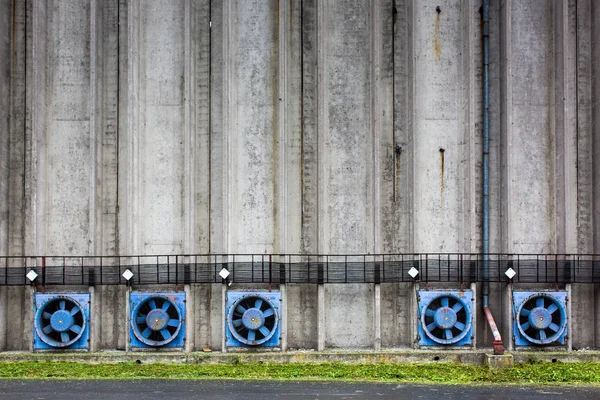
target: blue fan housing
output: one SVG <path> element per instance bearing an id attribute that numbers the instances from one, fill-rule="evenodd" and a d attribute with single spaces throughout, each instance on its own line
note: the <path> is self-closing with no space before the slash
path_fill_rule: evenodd
<path id="1" fill-rule="evenodd" d="M 130 296 L 130 345 L 131 349 L 140 348 L 183 348 L 185 339 L 185 293 L 159 293 L 133 292 Z"/>
<path id="2" fill-rule="evenodd" d="M 33 348 L 42 350 L 53 349 L 89 349 L 89 294 L 35 294 L 34 325 L 34 337 Z"/>
<path id="3" fill-rule="evenodd" d="M 281 298 L 279 292 L 228 292 L 226 306 L 226 325 L 225 329 L 226 337 L 226 346 L 231 347 L 261 346 L 262 347 L 277 347 L 280 343 L 280 312 Z"/>
<path id="4" fill-rule="evenodd" d="M 550 292 L 513 291 L 513 331 L 515 346 L 527 346 L 564 345 L 567 333 L 567 309 L 566 305 L 567 295 L 566 291 Z"/>
<path id="5" fill-rule="evenodd" d="M 419 346 L 460 346 L 471 345 L 473 332 L 472 323 L 472 302 L 473 298 L 472 291 L 430 291 L 418 291 L 418 318 L 417 325 Z"/>

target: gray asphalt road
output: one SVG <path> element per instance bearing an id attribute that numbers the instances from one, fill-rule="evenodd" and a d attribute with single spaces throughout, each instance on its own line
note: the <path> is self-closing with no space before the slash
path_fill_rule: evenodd
<path id="1" fill-rule="evenodd" d="M 383 399 L 423 399 L 452 400 L 479 399 L 510 400 L 537 399 L 541 400 L 558 399 L 566 400 L 577 399 L 600 399 L 600 388 L 582 387 L 513 387 L 487 386 L 474 387 L 456 386 L 437 386 L 327 382 L 267 382 L 245 381 L 183 381 L 167 380 L 119 381 L 115 380 L 81 381 L 0 380 L 0 399 L 28 400 L 65 399 L 129 399 L 133 400 L 148 399 L 166 400 L 193 399 L 231 399 L 235 400 L 250 399 L 270 400 L 275 398 L 288 400 L 305 399 Z"/>

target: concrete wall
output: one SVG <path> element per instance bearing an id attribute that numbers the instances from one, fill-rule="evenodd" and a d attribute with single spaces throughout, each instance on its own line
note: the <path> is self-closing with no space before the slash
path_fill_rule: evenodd
<path id="1" fill-rule="evenodd" d="M 482 57 L 479 0 L 416 1 L 213 0 L 133 1 L 69 0 L 0 2 L 0 124 L 0 255 L 106 255 L 206 253 L 310 253 L 479 252 L 481 248 L 481 201 Z M 600 105 L 599 5 L 592 0 L 508 0 L 492 3 L 490 27 L 491 140 L 491 250 L 518 253 L 557 252 L 592 253 L 600 250 Z M 303 317 L 288 319 L 288 345 L 293 348 L 336 347 L 408 347 L 412 342 L 409 288 L 403 285 L 366 285 L 289 286 L 288 313 Z M 192 286 L 194 319 L 202 323 L 193 340 L 195 347 L 219 348 L 222 341 L 220 287 Z M 125 348 L 123 288 L 97 287 L 96 292 L 103 315 L 100 348 Z M 0 321 L 23 307 L 26 288 L 1 289 Z M 596 289 L 573 285 L 573 321 L 596 301 Z M 600 321 L 573 337 L 574 347 L 600 342 Z M 492 287 L 492 311 L 504 318 L 506 287 Z M 18 349 L 29 345 L 0 333 L 0 347 Z M 481 346 L 491 344 L 489 330 L 480 322 L 477 332 Z"/>

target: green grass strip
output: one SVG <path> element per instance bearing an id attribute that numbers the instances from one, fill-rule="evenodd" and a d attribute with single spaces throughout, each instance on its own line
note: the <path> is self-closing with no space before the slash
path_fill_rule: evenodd
<path id="1" fill-rule="evenodd" d="M 486 367 L 447 363 L 429 364 L 345 364 L 341 363 L 271 364 L 214 364 L 210 365 L 174 364 L 152 364 L 118 363 L 94 364 L 71 362 L 35 361 L 31 362 L 0 362 L 0 378 L 39 379 L 210 379 L 334 380 L 458 384 L 498 383 L 531 384 L 600 384 L 600 363 L 545 363 L 539 362 L 518 365 L 509 370 L 490 370 Z"/>

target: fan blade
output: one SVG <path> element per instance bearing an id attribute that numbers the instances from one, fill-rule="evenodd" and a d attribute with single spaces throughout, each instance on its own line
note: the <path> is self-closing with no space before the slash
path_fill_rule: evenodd
<path id="1" fill-rule="evenodd" d="M 263 312 L 263 317 L 266 318 L 271 316 L 274 315 L 274 310 L 271 308 L 268 309 Z"/>
<path id="2" fill-rule="evenodd" d="M 551 323 L 548 328 L 554 331 L 554 332 L 558 332 L 560 328 L 559 327 L 557 324 L 553 323 Z"/>
<path id="3" fill-rule="evenodd" d="M 46 334 L 50 334 L 53 330 L 51 326 L 52 325 L 49 325 L 45 327 L 41 330 Z"/>
<path id="4" fill-rule="evenodd" d="M 168 326 L 175 327 L 179 326 L 180 322 L 178 319 L 170 319 L 167 324 Z"/>
<path id="5" fill-rule="evenodd" d="M 434 317 L 435 316 L 435 312 L 432 310 L 428 308 L 429 309 L 426 309 L 425 315 L 430 317 Z"/>
<path id="6" fill-rule="evenodd" d="M 435 329 L 436 325 L 435 322 L 434 322 L 430 323 L 430 324 L 426 326 L 426 329 L 430 332 L 431 332 Z"/>
<path id="7" fill-rule="evenodd" d="M 148 338 L 150 336 L 151 332 L 152 331 L 148 328 L 147 328 L 142 332 L 142 336 L 145 338 Z"/>
<path id="8" fill-rule="evenodd" d="M 82 327 L 78 325 L 74 325 L 70 327 L 70 330 L 75 333 L 78 334 L 81 332 L 82 328 Z"/>
<path id="9" fill-rule="evenodd" d="M 254 305 L 255 308 L 260 309 L 263 303 L 263 300 L 259 298 L 257 298 Z"/>
<path id="10" fill-rule="evenodd" d="M 79 312 L 80 310 L 80 308 L 76 306 L 70 311 L 71 316 L 73 316 Z"/>
<path id="11" fill-rule="evenodd" d="M 242 324 L 242 320 L 240 319 L 236 319 L 238 320 L 233 320 L 233 326 L 236 327 L 240 327 Z"/>
<path id="12" fill-rule="evenodd" d="M 162 311 L 167 311 L 171 305 L 171 303 L 170 302 L 165 300 L 165 301 L 162 306 Z"/>
<path id="13" fill-rule="evenodd" d="M 457 321 L 454 326 L 456 328 L 461 331 L 465 331 L 464 330 L 466 327 L 466 325 L 461 322 L 459 322 Z"/>
<path id="14" fill-rule="evenodd" d="M 442 297 L 441 300 L 441 306 L 444 307 L 448 307 L 449 303 L 449 301 L 448 297 Z"/>
<path id="15" fill-rule="evenodd" d="M 526 331 L 531 327 L 529 322 L 527 322 L 523 324 L 522 323 L 521 327 L 523 331 Z"/>
<path id="16" fill-rule="evenodd" d="M 61 332 L 60 337 L 61 335 L 61 342 L 64 343 L 68 342 L 70 339 L 69 334 L 65 332 Z"/>
<path id="17" fill-rule="evenodd" d="M 63 300 L 62 300 L 59 302 L 59 306 L 60 310 L 65 310 L 66 304 L 67 303 Z"/>
<path id="18" fill-rule="evenodd" d="M 160 332 L 164 340 L 170 339 L 171 335 L 167 329 L 162 329 Z"/>
<path id="19" fill-rule="evenodd" d="M 236 311 L 242 314 L 245 312 L 246 312 L 246 308 L 244 308 L 241 304 L 237 306 L 235 310 Z"/>
<path id="20" fill-rule="evenodd" d="M 141 324 L 147 323 L 146 318 L 146 316 L 138 316 L 136 319 L 136 323 Z"/>
<path id="21" fill-rule="evenodd" d="M 544 298 L 542 297 L 538 297 L 536 300 L 536 307 L 544 307 Z"/>
<path id="22" fill-rule="evenodd" d="M 459 312 L 463 307 L 463 305 L 459 302 L 457 302 L 452 308 L 454 312 Z"/>
<path id="23" fill-rule="evenodd" d="M 154 299 L 151 299 L 148 303 L 149 307 L 152 309 L 157 309 L 157 307 L 156 303 Z"/>
<path id="24" fill-rule="evenodd" d="M 258 330 L 264 335 L 262 336 L 267 337 L 270 333 L 269 329 L 264 326 L 263 326 Z"/>
<path id="25" fill-rule="evenodd" d="M 524 308 L 522 308 L 520 312 L 520 315 L 525 316 L 525 317 L 529 315 L 530 314 L 530 310 L 528 310 Z"/>
<path id="26" fill-rule="evenodd" d="M 50 319 L 52 315 L 51 314 L 47 312 L 43 312 L 43 318 L 46 319 Z"/>
<path id="27" fill-rule="evenodd" d="M 550 314 L 554 313 L 558 308 L 558 306 L 554 303 L 550 305 L 547 309 Z"/>
<path id="28" fill-rule="evenodd" d="M 542 340 L 546 340 L 547 336 L 546 335 L 545 330 L 540 330 L 539 333 L 539 339 Z"/>
<path id="29" fill-rule="evenodd" d="M 451 329 L 447 329 L 446 328 L 445 333 L 446 340 L 451 340 L 453 337 L 453 333 L 452 335 Z"/>
<path id="30" fill-rule="evenodd" d="M 255 332 L 254 330 L 250 330 L 248 331 L 248 335 L 247 339 L 250 341 L 254 341 L 255 339 Z"/>

